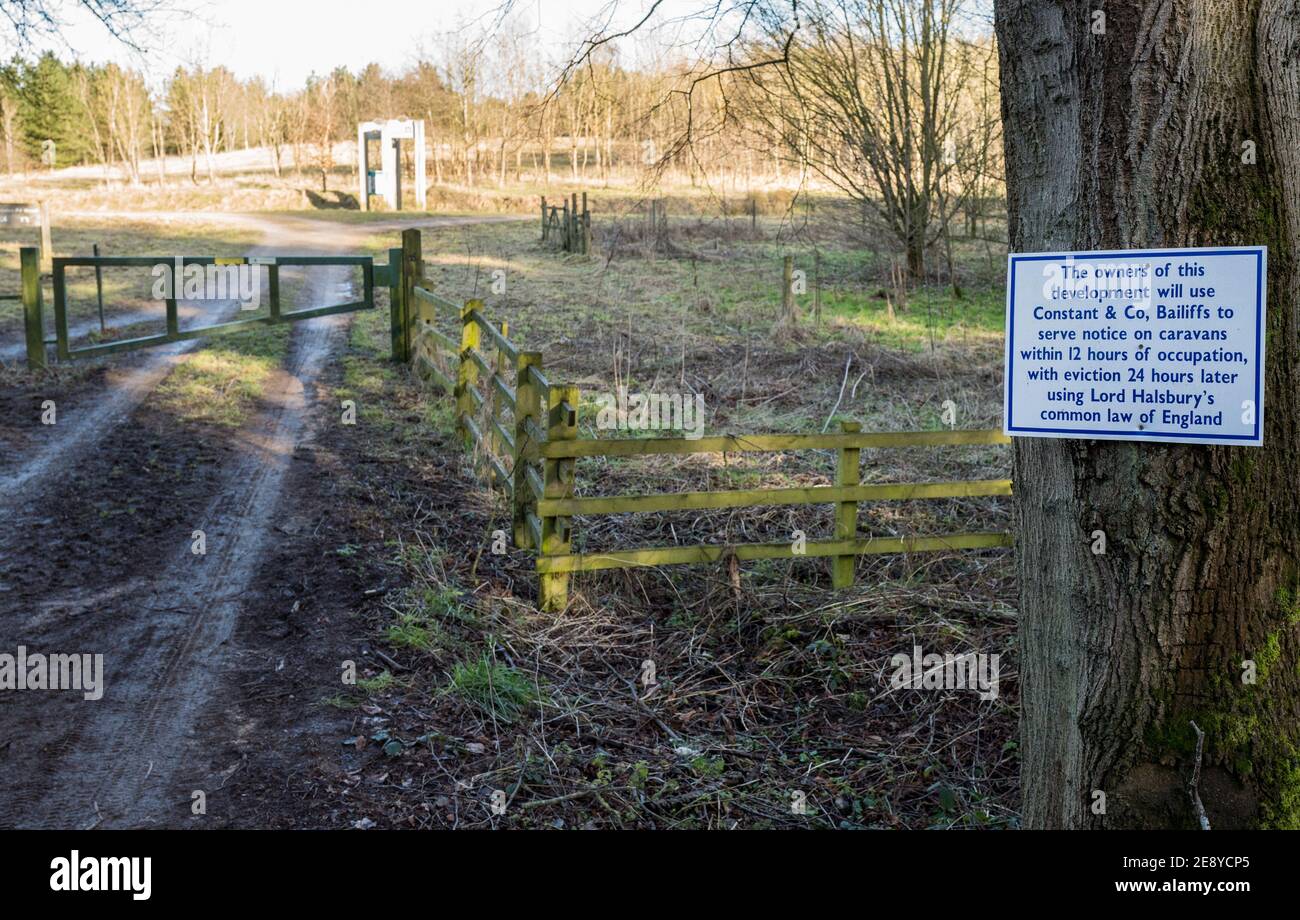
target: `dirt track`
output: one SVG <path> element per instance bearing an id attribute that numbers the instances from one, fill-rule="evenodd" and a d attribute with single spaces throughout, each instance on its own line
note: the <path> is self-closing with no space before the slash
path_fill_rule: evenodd
<path id="1" fill-rule="evenodd" d="M 342 657 L 329 654 L 339 637 L 315 632 L 318 647 L 268 656 L 261 632 L 283 639 L 289 613 L 300 608 L 272 588 L 292 573 L 271 570 L 305 513 L 328 505 L 329 481 L 308 469 L 290 477 L 296 463 L 311 468 L 311 441 L 339 422 L 336 407 L 322 405 L 315 387 L 345 333 L 349 318 L 335 316 L 295 325 L 287 358 L 264 397 L 262 411 L 238 431 L 215 434 L 187 430 L 151 404 L 150 392 L 189 348 L 176 345 L 137 359 L 103 377 L 103 388 L 80 400 L 0 471 L 0 651 L 103 654 L 105 695 L 93 702 L 74 692 L 11 692 L 0 696 L 0 827 L 114 827 L 173 826 L 192 823 L 192 791 L 202 789 L 226 820 L 239 821 L 235 805 L 220 802 L 218 790 L 241 761 L 238 739 L 267 729 L 248 724 L 239 711 L 240 690 L 267 670 L 300 667 L 314 655 L 316 668 L 338 667 Z M 345 251 L 353 233 L 376 233 L 375 224 L 344 228 L 316 221 L 251 218 L 267 235 L 269 252 Z M 341 300 L 342 269 L 313 271 L 309 299 L 323 304 Z M 205 531 L 206 556 L 191 553 L 191 534 Z"/>

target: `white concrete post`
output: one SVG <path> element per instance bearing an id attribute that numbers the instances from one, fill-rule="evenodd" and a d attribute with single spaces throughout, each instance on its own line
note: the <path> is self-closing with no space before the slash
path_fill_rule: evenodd
<path id="1" fill-rule="evenodd" d="M 359 186 L 359 193 L 358 200 L 362 211 L 369 211 L 368 178 L 368 166 L 366 126 L 358 125 L 357 167 Z"/>

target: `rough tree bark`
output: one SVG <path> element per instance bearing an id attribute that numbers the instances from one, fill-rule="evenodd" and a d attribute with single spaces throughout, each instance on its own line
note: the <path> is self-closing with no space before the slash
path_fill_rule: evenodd
<path id="1" fill-rule="evenodd" d="M 1210 447 L 1114 442 L 1019 439 L 1015 447 L 1022 655 L 1024 823 L 1029 827 L 1146 827 L 1191 825 L 1186 784 L 1194 749 L 1193 720 L 1207 733 L 1200 792 L 1213 827 L 1300 826 L 1300 491 L 1297 243 L 1300 239 L 1300 0 L 1108 0 L 1100 2 L 997 0 L 996 24 L 1000 47 L 1011 243 L 1015 252 L 1266 243 L 1269 263 L 1264 448 Z M 1107 554 L 1092 555 L 1090 533 L 1107 534 Z M 1093 34 L 1094 9 L 1105 11 L 1105 34 Z M 1257 683 L 1242 682 L 1246 659 L 1257 667 Z M 1094 814 L 1095 790 L 1106 793 L 1105 814 Z M 1247 140 L 1255 144 L 1255 163 L 1242 162 Z"/>

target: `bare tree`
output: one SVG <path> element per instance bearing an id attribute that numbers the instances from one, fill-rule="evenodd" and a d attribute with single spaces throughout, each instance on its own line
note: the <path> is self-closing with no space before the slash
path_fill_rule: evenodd
<path id="1" fill-rule="evenodd" d="M 905 251 L 909 274 L 916 279 L 924 275 L 926 250 L 937 238 L 964 197 L 965 189 L 951 195 L 948 181 L 965 149 L 958 149 L 958 100 L 971 72 L 972 58 L 953 36 L 954 21 L 964 0 L 814 0 L 800 8 L 801 25 L 781 65 L 743 71 L 746 86 L 758 89 L 748 113 L 767 128 L 795 160 L 877 214 Z"/>
<path id="2" fill-rule="evenodd" d="M 466 185 L 474 185 L 481 137 L 480 111 L 482 99 L 481 48 L 461 31 L 444 35 L 444 72 L 446 83 L 459 101 L 456 126 L 461 141 L 463 174 Z"/>
<path id="3" fill-rule="evenodd" d="M 5 172 L 12 174 L 15 166 L 15 141 L 17 137 L 20 102 L 20 89 L 18 67 L 11 65 L 0 67 L 0 132 L 3 132 L 5 156 Z"/>
<path id="4" fill-rule="evenodd" d="M 141 153 L 146 123 L 150 117 L 151 102 L 143 78 L 136 73 L 109 63 L 100 75 L 102 101 L 109 145 L 116 160 L 121 163 L 132 185 L 141 184 Z"/>
<path id="5" fill-rule="evenodd" d="M 107 106 L 104 101 L 104 82 L 101 75 L 87 68 L 79 66 L 73 69 L 71 75 L 72 84 L 81 109 L 80 113 L 84 136 L 89 142 L 90 149 L 102 169 L 101 182 L 106 185 L 110 177 L 109 164 L 111 153 L 104 116 Z"/>
<path id="6" fill-rule="evenodd" d="M 259 142 L 270 150 L 272 157 L 272 168 L 276 178 L 281 178 L 283 173 L 283 148 L 289 141 L 289 130 L 290 118 L 286 101 L 272 90 L 263 94 L 259 99 L 257 117 L 257 127 Z"/>
<path id="7" fill-rule="evenodd" d="M 328 191 L 328 176 L 334 165 L 333 148 L 339 128 L 339 104 L 338 81 L 333 74 L 325 77 L 310 80 L 304 94 L 306 109 L 307 133 L 310 139 L 311 161 L 314 170 L 319 172 L 322 192 Z"/>
<path id="8" fill-rule="evenodd" d="M 0 0 L 0 15 L 10 23 L 12 38 L 19 48 L 28 48 L 41 39 L 60 37 L 68 22 L 68 17 L 79 10 L 98 21 L 113 38 L 136 50 L 143 50 L 141 33 L 150 18 L 168 9 L 175 10 L 185 5 L 184 0 Z"/>

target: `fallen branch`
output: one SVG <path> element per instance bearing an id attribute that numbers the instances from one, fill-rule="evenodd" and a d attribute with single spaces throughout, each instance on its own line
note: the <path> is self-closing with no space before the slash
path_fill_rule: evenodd
<path id="1" fill-rule="evenodd" d="M 1199 782 L 1202 762 L 1204 733 L 1193 720 L 1189 723 L 1196 734 L 1195 758 L 1192 775 L 1188 783 L 1187 790 L 1201 830 L 1210 830 L 1211 826 L 1199 793 Z"/>
<path id="2" fill-rule="evenodd" d="M 569 801 L 589 795 L 615 791 L 624 791 L 633 787 L 590 787 L 585 789 L 549 798 L 531 800 L 520 804 L 520 809 L 525 810 L 552 805 Z"/>
<path id="3" fill-rule="evenodd" d="M 848 378 L 853 358 L 851 354 L 846 361 L 843 377 L 836 402 L 821 429 L 822 433 L 826 432 L 842 401 Z"/>

